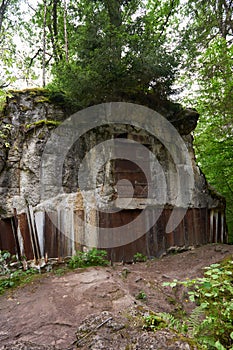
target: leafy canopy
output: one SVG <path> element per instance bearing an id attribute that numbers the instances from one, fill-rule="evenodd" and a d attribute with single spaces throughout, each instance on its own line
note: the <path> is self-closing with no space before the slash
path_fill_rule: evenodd
<path id="1" fill-rule="evenodd" d="M 229 234 L 229 240 L 233 241 L 233 154 L 232 150 L 233 142 L 233 101 L 232 97 L 233 83 L 232 65 L 233 53 L 233 2 L 230 0 L 202 0 L 192 1 L 188 0 L 183 9 L 183 13 L 189 20 L 182 36 L 182 47 L 185 58 L 183 64 L 185 71 L 182 77 L 182 81 L 188 92 L 188 96 L 184 99 L 184 103 L 189 103 L 197 109 L 201 116 L 197 127 L 194 134 L 194 141 L 197 159 L 209 183 L 226 198 L 226 211 Z"/>
<path id="2" fill-rule="evenodd" d="M 54 79 L 51 85 L 59 90 L 65 91 L 77 101 L 80 108 L 105 101 L 132 99 L 137 99 L 140 94 L 153 94 L 164 97 L 171 92 L 171 87 L 178 62 L 174 49 L 169 48 L 167 31 L 168 25 L 175 18 L 174 14 L 179 1 L 164 1 L 160 2 L 135 0 L 130 1 L 120 0 L 113 0 L 97 1 L 84 0 L 77 2 L 69 2 L 67 8 L 67 21 L 69 49 L 69 60 L 63 53 L 56 61 L 52 68 Z M 64 38 L 58 37 L 59 47 L 64 46 Z M 58 17 L 57 23 L 62 26 L 61 22 Z M 64 16 L 61 11 L 57 16 Z"/>

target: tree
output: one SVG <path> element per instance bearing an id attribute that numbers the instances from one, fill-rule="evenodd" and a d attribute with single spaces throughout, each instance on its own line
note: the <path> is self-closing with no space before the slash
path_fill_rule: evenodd
<path id="1" fill-rule="evenodd" d="M 141 93 L 165 97 L 170 91 L 178 61 L 173 49 L 169 48 L 169 37 L 167 33 L 169 26 L 174 19 L 179 0 L 164 0 L 159 2 L 155 0 L 146 1 L 140 0 L 108 0 L 100 1 L 82 0 L 78 1 L 70 0 L 39 0 L 34 8 L 28 3 L 28 7 L 33 14 L 31 20 L 25 21 L 20 20 L 20 39 L 27 43 L 28 51 L 20 65 L 26 67 L 28 77 L 41 66 L 43 85 L 45 85 L 45 75 L 50 76 L 51 68 L 54 77 L 53 86 L 63 90 L 79 102 L 80 108 L 90 104 L 112 99 L 137 98 Z M 21 2 L 14 0 L 4 0 L 3 4 L 12 2 L 16 4 Z M 15 61 L 19 62 L 19 56 Z"/>
<path id="2" fill-rule="evenodd" d="M 8 66 L 8 59 L 12 64 L 12 59 L 14 51 L 14 47 L 12 44 L 12 32 L 11 34 L 12 19 L 9 19 L 9 14 L 16 6 L 16 2 L 13 0 L 2 0 L 0 3 L 0 57 L 2 68 L 0 71 L 0 89 L 2 89 L 8 86 L 10 82 L 11 81 L 7 70 Z M 6 69 L 6 71 L 3 70 Z"/>
<path id="3" fill-rule="evenodd" d="M 10 0 L 2 0 L 0 4 L 0 33 L 2 30 L 3 24 L 4 18 L 5 18 L 8 7 L 10 4 Z"/>
<path id="4" fill-rule="evenodd" d="M 233 240 L 233 169 L 232 165 L 233 159 L 232 151 L 233 141 L 233 102 L 232 98 L 233 84 L 232 64 L 233 52 L 233 0 L 201 1 L 188 1 L 183 13 L 189 16 L 190 21 L 187 26 L 182 43 L 185 49 L 186 59 L 184 65 L 186 72 L 183 80 L 192 92 L 185 101 L 190 103 L 197 109 L 201 116 L 194 137 L 197 159 L 210 184 L 214 186 L 221 194 L 225 196 L 227 205 L 226 211 L 230 242 Z"/>
<path id="5" fill-rule="evenodd" d="M 51 67 L 54 65 L 58 65 L 59 62 L 64 60 L 68 61 L 69 52 L 68 51 L 68 34 L 72 35 L 70 32 L 70 28 L 67 28 L 67 4 L 66 0 L 42 0 L 37 2 L 32 14 L 31 19 L 28 23 L 23 23 L 24 33 L 23 32 L 24 39 L 28 44 L 27 54 L 25 57 L 25 63 L 29 71 L 38 71 L 42 70 L 42 85 L 45 86 L 51 78 Z"/>
<path id="6" fill-rule="evenodd" d="M 54 77 L 53 84 L 58 90 L 63 90 L 78 102 L 79 108 L 105 101 L 114 100 L 140 100 L 140 95 L 146 95 L 164 98 L 170 93 L 178 61 L 173 50 L 168 48 L 167 28 L 180 1 L 163 1 L 159 3 L 155 1 L 146 2 L 138 0 L 127 1 L 123 0 L 113 0 L 97 1 L 83 0 L 78 2 L 70 1 L 66 4 L 59 3 L 57 10 L 58 35 L 52 35 L 50 30 L 51 45 L 54 62 L 52 72 Z M 69 53 L 67 50 L 67 42 L 69 42 Z M 60 50 L 58 55 L 58 47 L 66 49 Z M 66 22 L 67 29 L 63 26 Z M 65 22 L 60 19 L 65 18 Z M 56 41 L 56 50 L 54 45 Z"/>
<path id="7" fill-rule="evenodd" d="M 43 10 L 44 8 L 43 15 L 43 50 L 42 67 L 42 84 L 44 88 L 46 84 L 46 42 L 47 44 L 46 35 L 46 24 L 47 6 L 47 1 L 45 0 L 43 0 Z"/>
<path id="8" fill-rule="evenodd" d="M 227 204 L 227 218 L 230 241 L 233 237 L 233 142 L 233 102 L 232 98 L 233 84 L 232 68 L 233 46 L 227 46 L 226 40 L 219 36 L 214 39 L 209 47 L 206 51 L 201 60 L 202 68 L 200 72 L 202 79 L 199 83 L 200 87 L 200 91 L 197 97 L 196 104 L 198 110 L 202 115 L 195 133 L 195 143 L 198 160 L 208 180 L 221 194 L 225 196 Z"/>
<path id="9" fill-rule="evenodd" d="M 4 88 L 11 86 L 17 81 L 27 79 L 29 76 L 25 58 L 26 57 L 23 46 L 24 46 L 25 24 L 27 20 L 25 16 L 29 17 L 29 13 L 30 6 L 26 11 L 27 2 L 30 0 L 2 0 L 0 3 L 0 88 L 2 93 Z M 17 46 L 17 41 L 21 43 Z"/>

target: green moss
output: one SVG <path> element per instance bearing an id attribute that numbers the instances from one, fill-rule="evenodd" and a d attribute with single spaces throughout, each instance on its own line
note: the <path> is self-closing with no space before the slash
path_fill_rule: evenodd
<path id="1" fill-rule="evenodd" d="M 44 96 L 40 96 L 42 95 L 38 96 L 34 99 L 35 104 L 36 103 L 51 103 L 50 99 L 48 98 L 50 97 Z"/>
<path id="2" fill-rule="evenodd" d="M 8 92 L 4 90 L 1 90 L 0 88 L 0 112 L 1 114 L 4 110 L 7 104 L 7 97 L 11 97 L 11 94 Z"/>
<path id="3" fill-rule="evenodd" d="M 48 120 L 40 120 L 33 123 L 27 124 L 25 126 L 26 129 L 34 128 L 38 126 L 46 125 L 51 126 L 58 126 L 62 123 L 60 121 Z"/>
<path id="4" fill-rule="evenodd" d="M 197 341 L 195 339 L 187 337 L 181 334 L 179 334 L 174 337 L 174 338 L 170 340 L 170 344 L 172 344 L 176 342 L 177 341 L 181 341 L 187 343 L 190 347 L 191 350 L 195 350 L 193 349 L 199 350 L 203 350 L 203 347 L 199 345 Z"/>
<path id="5" fill-rule="evenodd" d="M 27 106 L 23 105 L 20 105 L 21 110 L 24 112 L 29 111 L 27 110 L 31 110 L 31 108 Z"/>
<path id="6" fill-rule="evenodd" d="M 0 98 L 0 113 L 3 112 L 6 106 L 6 102 L 4 98 Z"/>
<path id="7" fill-rule="evenodd" d="M 64 92 L 60 91 L 55 91 L 44 88 L 28 88 L 26 89 L 20 90 L 14 89 L 7 91 L 7 95 L 11 97 L 11 102 L 18 97 L 23 94 L 28 96 L 28 99 L 31 99 L 35 104 L 42 103 L 49 103 L 54 105 L 59 106 L 69 114 L 77 111 L 77 108 L 74 103 Z"/>
<path id="8" fill-rule="evenodd" d="M 49 94 L 49 91 L 47 89 L 41 88 L 27 88 L 25 89 L 20 90 L 18 89 L 13 89 L 9 90 L 9 93 L 14 94 L 12 95 L 19 94 L 23 94 L 27 93 L 32 96 L 44 95 Z"/>

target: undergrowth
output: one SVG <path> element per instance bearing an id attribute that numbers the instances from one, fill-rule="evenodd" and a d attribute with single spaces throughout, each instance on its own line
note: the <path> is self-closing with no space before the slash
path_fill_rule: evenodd
<path id="1" fill-rule="evenodd" d="M 189 316 L 179 319 L 172 314 L 164 313 L 151 313 L 144 317 L 144 329 L 155 331 L 159 329 L 167 327 L 190 339 L 193 339 L 196 348 L 201 349 L 233 350 L 233 261 L 229 260 L 219 264 L 213 264 L 205 268 L 204 277 L 190 280 L 166 282 L 162 285 L 174 288 L 178 285 L 182 285 L 188 290 L 189 300 L 194 306 L 193 310 Z"/>
<path id="2" fill-rule="evenodd" d="M 110 263 L 109 262 L 106 258 L 107 256 L 107 252 L 103 250 L 99 250 L 95 248 L 85 252 L 77 251 L 75 255 L 71 257 L 70 261 L 68 262 L 68 266 L 73 269 L 76 268 L 80 268 L 92 266 L 106 266 Z"/>
<path id="3" fill-rule="evenodd" d="M 8 289 L 17 287 L 23 285 L 32 281 L 36 276 L 34 275 L 39 275 L 42 271 L 39 267 L 37 268 L 27 268 L 25 271 L 23 261 L 18 260 L 7 251 L 0 251 L 0 294 L 2 294 Z M 110 263 L 106 258 L 108 252 L 94 248 L 86 252 L 77 251 L 75 255 L 71 257 L 67 264 L 66 264 L 61 268 L 57 268 L 50 265 L 46 265 L 43 272 L 53 272 L 56 276 L 61 276 L 65 273 L 68 272 L 69 268 L 73 269 L 78 268 L 82 268 L 92 266 L 106 266 Z"/>
<path id="4" fill-rule="evenodd" d="M 19 270 L 12 272 L 9 276 L 2 278 L 0 278 L 0 294 L 3 294 L 7 288 L 8 289 L 14 287 L 20 286 L 28 283 L 32 281 L 34 275 L 39 273 L 34 269 L 29 269 L 25 271 L 21 270 Z"/>
<path id="5" fill-rule="evenodd" d="M 31 268 L 24 271 L 22 265 L 17 266 L 17 268 L 15 269 L 11 267 L 12 260 L 14 260 L 14 258 L 9 252 L 5 251 L 0 251 L 0 294 L 3 294 L 7 289 L 23 285 L 30 282 L 38 272 L 36 269 Z"/>

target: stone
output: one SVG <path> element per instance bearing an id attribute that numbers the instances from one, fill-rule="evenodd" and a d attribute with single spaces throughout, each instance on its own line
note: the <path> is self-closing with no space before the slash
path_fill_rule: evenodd
<path id="1" fill-rule="evenodd" d="M 108 243 L 100 229 L 101 224 L 110 231 L 109 223 L 116 228 L 123 221 L 135 216 L 137 212 L 147 210 L 145 221 L 135 226 L 135 231 L 140 239 L 140 229 L 151 221 L 150 208 L 163 209 L 163 226 L 168 215 L 177 209 L 174 217 L 178 217 L 183 209 L 189 211 L 183 233 L 184 238 L 182 242 L 173 242 L 172 236 L 165 247 L 168 235 L 162 239 L 164 247 L 155 251 L 156 231 L 165 233 L 165 226 L 153 227 L 153 239 L 147 235 L 148 243 L 151 250 L 139 244 L 140 253 L 157 258 L 177 246 L 177 251 L 220 237 L 222 241 L 226 241 L 226 235 L 224 213 L 225 204 L 224 199 L 210 188 L 195 161 L 191 132 L 195 128 L 199 114 L 194 110 L 181 108 L 181 106 L 168 101 L 159 101 L 156 97 L 153 101 L 145 100 L 144 105 L 152 106 L 168 120 L 178 131 L 191 163 L 187 165 L 180 159 L 177 165 L 173 157 L 181 152 L 178 145 L 174 143 L 173 135 L 175 129 L 171 127 L 173 133 L 169 134 L 166 123 L 158 123 L 157 137 L 148 131 L 154 126 L 152 118 L 160 118 L 156 112 L 134 104 L 118 103 L 97 106 L 88 110 L 87 119 L 80 122 L 75 118 L 63 128 L 60 137 L 53 132 L 59 124 L 69 117 L 66 107 L 62 104 L 60 99 L 50 99 L 48 91 L 40 89 L 12 92 L 12 97 L 8 97 L 6 106 L 0 117 L 0 127 L 9 124 L 7 147 L 3 145 L 4 140 L 0 140 L 2 146 L 0 153 L 0 242 L 4 240 L 7 225 L 8 235 L 12 240 L 8 245 L 15 246 L 14 237 L 17 235 L 22 256 L 27 249 L 30 256 L 37 250 L 40 257 L 68 256 L 74 254 L 75 250 L 86 247 L 102 247 L 108 249 Z M 127 252 L 117 248 L 112 253 L 108 251 L 110 260 L 115 261 L 132 262 L 138 248 L 129 246 Z M 86 132 L 75 141 L 75 130 L 82 130 L 91 121 L 94 127 Z M 131 164 L 129 158 L 134 153 L 141 156 L 137 166 Z M 36 236 L 33 245 L 38 240 L 38 247 L 32 251 L 31 247 L 30 229 Z M 197 228 L 190 240 L 186 230 L 193 231 L 192 215 L 195 219 Z M 131 123 L 125 123 L 126 117 L 130 120 L 134 118 L 139 119 L 143 128 Z M 119 117 L 119 123 L 108 123 L 111 113 Z M 83 162 L 90 150 L 93 150 L 87 161 L 87 169 L 82 172 Z M 102 125 L 95 127 L 95 118 L 96 112 L 101 117 Z M 212 232 L 216 226 L 214 222 L 221 220 L 221 232 Z M 117 140 L 116 147 L 103 147 L 110 140 Z M 178 192 L 180 177 L 186 193 Z M 132 146 L 130 151 L 126 152 L 125 139 Z M 148 196 L 148 188 L 156 189 L 155 194 Z M 210 227 L 209 232 L 199 230 L 199 226 Z M 106 161 L 105 157 L 108 150 L 113 159 Z M 14 218 L 16 232 L 12 232 L 12 218 Z M 66 150 L 67 140 L 73 144 Z M 149 175 L 149 182 L 144 173 L 145 168 Z M 193 175 L 194 187 L 190 177 L 190 171 Z M 162 143 L 167 137 L 167 147 Z M 59 243 L 53 247 L 52 240 Z M 59 231 L 63 233 L 58 240 Z M 96 178 L 89 176 L 93 172 Z M 27 212 L 31 207 L 31 215 Z M 121 245 L 126 247 L 128 242 Z M 113 218 L 111 212 L 116 213 Z"/>

